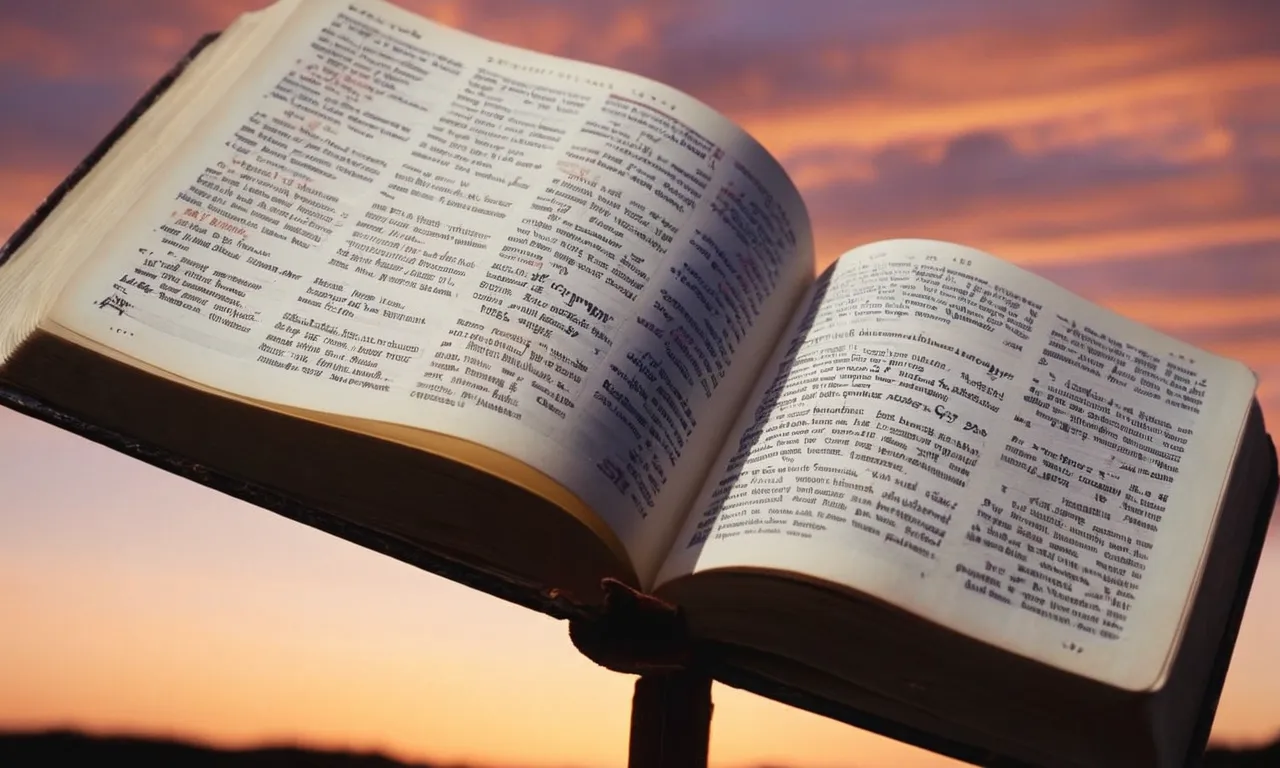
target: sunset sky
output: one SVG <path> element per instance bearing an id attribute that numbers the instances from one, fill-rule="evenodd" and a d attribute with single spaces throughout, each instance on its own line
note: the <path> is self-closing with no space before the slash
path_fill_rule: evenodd
<path id="1" fill-rule="evenodd" d="M 1019 263 L 1126 315 L 1248 364 L 1261 378 L 1260 400 L 1274 431 L 1280 423 L 1280 4 L 1270 0 L 1079 0 L 1070 3 L 1009 0 L 620 0 L 402 2 L 437 20 L 498 40 L 635 71 L 688 91 L 737 120 L 779 158 L 800 186 L 814 219 L 823 264 L 854 245 L 892 236 L 933 237 L 977 246 Z M 0 409 L 0 729 L 67 725 L 99 731 L 177 735 L 236 745 L 275 741 L 385 750 L 405 758 L 516 766 L 624 766 L 632 679 L 598 669 L 571 649 L 565 626 L 204 489 Z M 263 0 L 0 0 L 0 239 L 7 235 L 151 83 L 197 39 Z M 711 756 L 715 766 L 942 766 L 945 759 L 718 686 Z M 1265 554 L 1215 727 L 1218 741 L 1256 744 L 1280 733 L 1280 536 Z"/>

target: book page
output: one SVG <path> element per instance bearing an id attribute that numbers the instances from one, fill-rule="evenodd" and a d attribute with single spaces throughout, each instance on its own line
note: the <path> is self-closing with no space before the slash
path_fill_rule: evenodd
<path id="1" fill-rule="evenodd" d="M 670 88 L 627 74 L 490 43 L 378 2 L 318 2 L 281 38 L 162 177 L 66 292 L 52 317 L 61 326 L 181 377 L 257 400 L 428 429 L 472 440 L 524 461 L 558 481 L 603 517 L 625 545 L 638 572 L 652 577 L 714 451 L 813 274 L 810 232 L 798 194 L 776 162 L 753 140 L 718 113 Z"/>
<path id="2" fill-rule="evenodd" d="M 894 603 L 935 622 L 1034 658 L 1131 688 L 1150 686 L 1160 673 L 1192 588 L 1256 382 L 1248 370 L 1125 320 L 1006 262 L 971 249 L 936 241 L 883 242 L 853 250 L 819 279 L 718 461 L 659 580 L 720 567 L 772 568 L 828 580 Z"/>

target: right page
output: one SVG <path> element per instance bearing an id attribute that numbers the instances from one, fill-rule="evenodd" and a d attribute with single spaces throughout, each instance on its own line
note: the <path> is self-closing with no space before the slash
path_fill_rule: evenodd
<path id="1" fill-rule="evenodd" d="M 1249 369 L 1138 325 L 1002 260 L 969 248 L 935 241 L 903 240 L 872 244 L 848 252 L 818 280 L 733 430 L 659 577 L 659 582 L 717 568 L 769 569 L 824 580 L 877 598 L 990 644 L 1122 687 L 1139 690 L 1158 684 L 1195 583 L 1257 381 Z"/>

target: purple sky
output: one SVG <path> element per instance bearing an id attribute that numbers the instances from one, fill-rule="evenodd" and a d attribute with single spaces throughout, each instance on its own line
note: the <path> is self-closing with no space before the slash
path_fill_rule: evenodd
<path id="1" fill-rule="evenodd" d="M 1280 4 L 1268 0 L 1027 2 L 1022 0 L 808 0 L 403 2 L 423 14 L 494 39 L 637 71 L 692 93 L 739 121 L 777 155 L 804 191 L 824 263 L 854 245 L 889 236 L 937 237 L 988 249 L 1141 321 L 1250 365 L 1259 374 L 1265 414 L 1280 424 Z M 410 757 L 539 764 L 623 764 L 629 683 L 573 656 L 562 627 L 162 474 L 6 411 L 0 413 L 0 612 L 16 630 L 0 634 L 0 723 L 175 732 L 234 742 L 272 737 L 387 747 Z M 0 13 L 0 232 L 8 233 L 156 78 L 203 32 L 219 28 L 261 0 L 6 0 Z M 712 762 L 726 766 L 764 763 L 942 765 L 919 752 L 720 688 Z M 1215 734 L 1222 739 L 1258 741 L 1280 730 L 1280 676 L 1268 654 L 1280 641 L 1280 555 L 1267 555 Z M 444 609 L 460 617 L 444 628 L 423 618 Z"/>

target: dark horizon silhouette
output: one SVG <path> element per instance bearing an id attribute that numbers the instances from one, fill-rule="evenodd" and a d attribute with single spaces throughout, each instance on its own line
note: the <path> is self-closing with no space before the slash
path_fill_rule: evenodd
<path id="1" fill-rule="evenodd" d="M 68 729 L 54 729 L 44 731 L 0 732 L 0 764 L 12 768 L 24 768 L 28 766 L 117 764 L 140 768 L 163 768 L 178 765 L 188 768 L 441 768 L 442 764 L 403 761 L 378 752 L 353 752 L 311 748 L 304 745 L 267 745 L 244 748 L 223 748 L 185 740 L 135 735 L 94 735 Z M 1280 734 L 1270 743 L 1259 747 L 1235 748 L 1210 745 L 1201 768 L 1271 768 L 1280 765 Z"/>
<path id="2" fill-rule="evenodd" d="M 12 767 L 58 765 L 127 765 L 133 768 L 158 768 L 172 766 L 192 768 L 436 768 L 440 764 L 403 761 L 378 752 L 352 752 L 311 748 L 303 745 L 265 744 L 261 746 L 244 748 L 225 748 L 182 739 L 132 735 L 95 735 L 68 729 L 0 733 L 0 764 Z"/>

